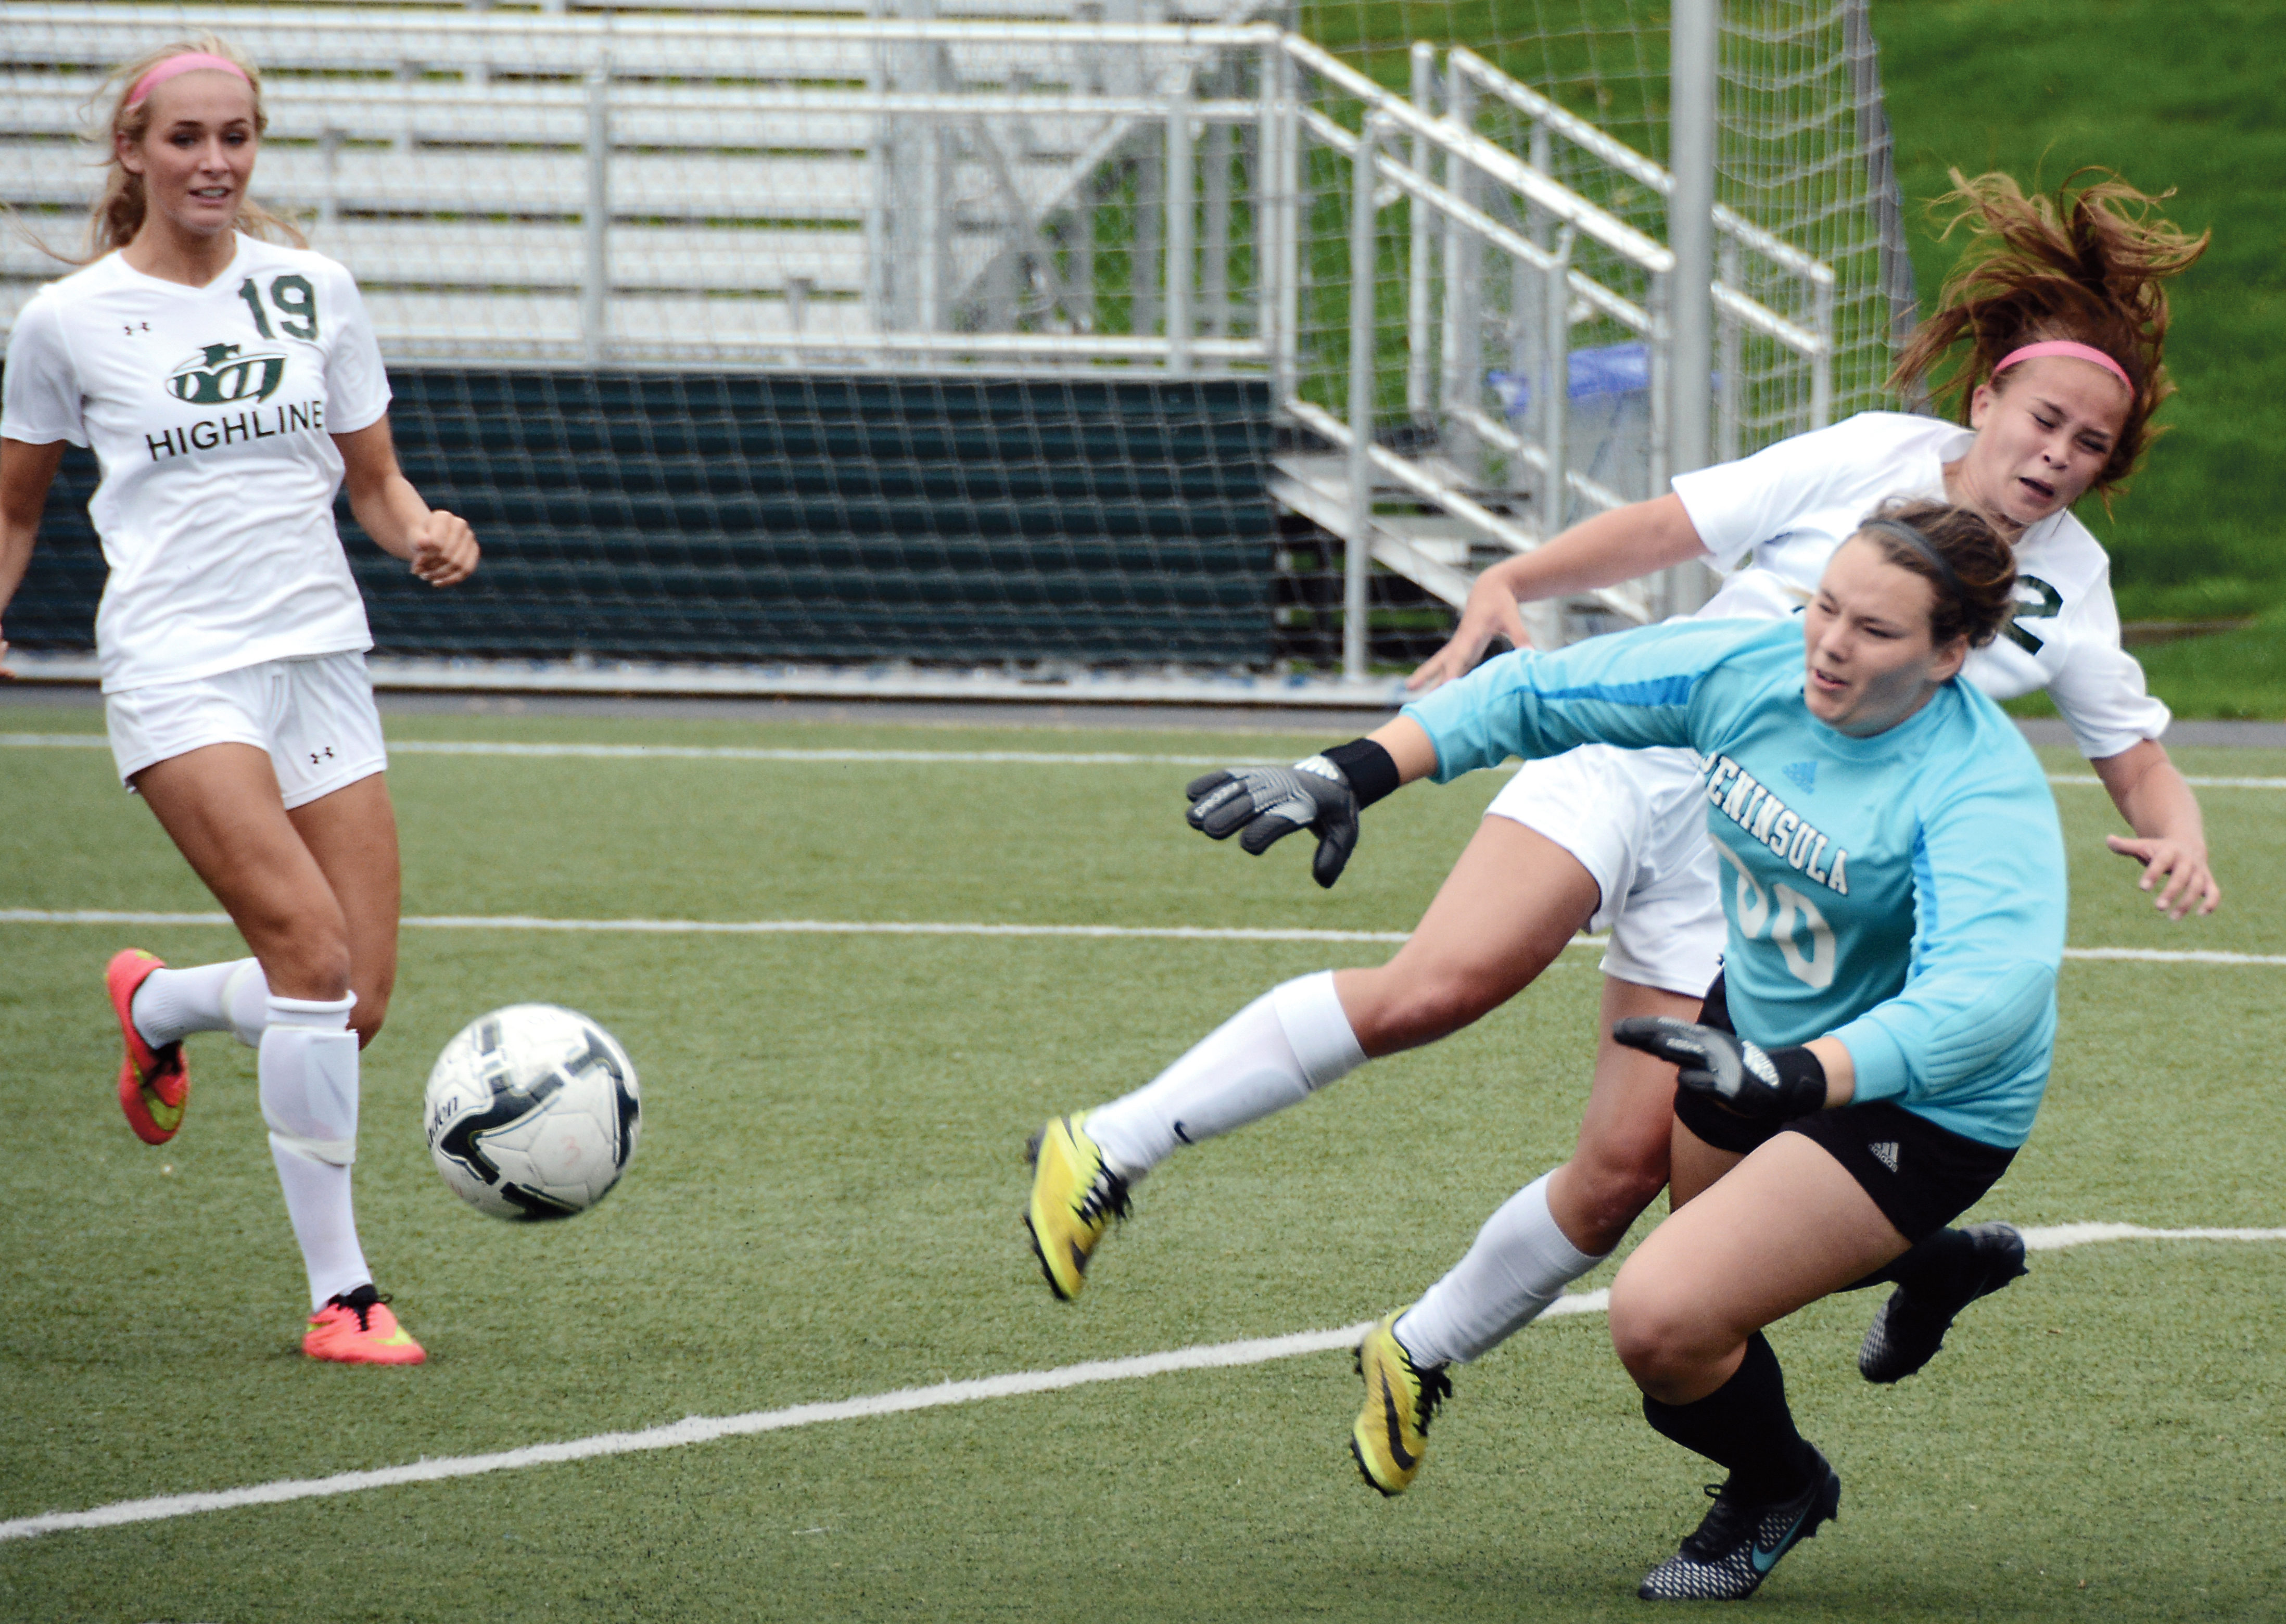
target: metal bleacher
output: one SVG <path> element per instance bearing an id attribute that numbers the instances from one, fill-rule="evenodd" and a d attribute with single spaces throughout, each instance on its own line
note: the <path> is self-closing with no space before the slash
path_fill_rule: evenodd
<path id="1" fill-rule="evenodd" d="M 1229 285 L 1171 339 L 1160 271 L 1096 221 L 1164 193 L 1169 106 L 1199 105 L 1276 31 L 1220 27 L 1198 0 L 1172 3 L 940 0 L 886 19 L 840 0 L 613 12 L 269 4 L 146 6 L 82 2 L 0 12 L 0 194 L 52 240 L 70 242 L 92 185 L 80 130 L 99 68 L 199 27 L 221 32 L 264 66 L 269 125 L 255 191 L 357 273 L 391 368 L 399 455 L 430 499 L 471 519 L 486 542 L 486 568 L 461 592 L 427 594 L 364 546 L 351 547 L 382 650 L 400 659 L 1258 663 L 1271 653 L 1268 380 L 1167 376 L 1260 345 L 1235 338 Z M 7 621 L 18 649 L 82 647 L 103 568 L 83 512 L 93 466 L 75 453 L 51 495 L 43 543 Z M 19 239 L 0 247 L 0 324 L 59 265 Z M 1222 130 L 1257 106 L 1224 104 Z"/>
<path id="2" fill-rule="evenodd" d="M 1283 0 L 659 0 L 600 10 L 217 1 L 181 5 L 12 0 L 0 10 L 0 200 L 52 242 L 72 241 L 92 185 L 83 107 L 105 66 L 203 27 L 263 63 L 271 123 L 254 189 L 357 274 L 390 367 L 407 469 L 485 536 L 486 572 L 447 606 L 361 561 L 382 648 L 410 656 L 1245 666 L 1338 654 L 1350 680 L 1406 650 L 1367 633 L 1379 607 L 1428 626 L 1465 599 L 1476 572 L 1584 517 L 1665 487 L 1676 256 L 1660 239 L 1670 176 L 1467 49 L 1415 45 L 1403 93 L 1264 16 Z M 1835 270 L 1754 223 L 1716 208 L 1714 442 L 1726 450 L 1828 421 L 1835 402 Z M 12 643 L 81 648 L 101 561 L 49 547 L 9 613 Z M 1551 643 L 1688 604 L 1689 569 L 1661 584 L 1614 587 L 1535 609 L 1534 639 Z M 0 327 L 59 266 L 19 234 L 0 241 Z M 70 494 L 91 471 L 67 460 L 48 534 L 87 538 Z M 1592 379 L 1628 372 L 1624 400 Z"/>
<path id="3" fill-rule="evenodd" d="M 1207 0 L 1135 0 L 1058 6 L 1057 0 L 906 0 L 906 16 L 871 15 L 849 0 L 601 11 L 263 4 L 13 4 L 0 13 L 0 198 L 58 246 L 74 243 L 91 183 L 85 106 L 104 67 L 194 28 L 214 28 L 264 65 L 270 118 L 257 194 L 303 220 L 311 242 L 357 273 L 391 359 L 700 363 L 877 354 L 885 334 L 909 334 L 922 356 L 930 334 L 1014 332 L 1021 312 L 1083 335 L 1097 327 L 1094 294 L 1043 272 L 1057 234 L 1091 209 L 1105 162 L 1135 144 L 1156 153 L 1164 108 L 1216 67 L 1214 30 L 1189 41 L 1155 23 L 1208 20 Z M 57 266 L 18 235 L 0 247 L 0 324 Z"/>

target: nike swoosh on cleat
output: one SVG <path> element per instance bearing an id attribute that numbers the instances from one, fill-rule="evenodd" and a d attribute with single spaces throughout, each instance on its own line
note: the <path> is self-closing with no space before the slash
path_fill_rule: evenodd
<path id="1" fill-rule="evenodd" d="M 1752 1545 L 1750 1552 L 1753 1566 L 1758 1574 L 1767 1575 L 1793 1541 L 1796 1534 L 1815 1507 L 1814 1500 L 1788 1528 L 1775 1547 L 1766 1556 L 1758 1540 Z"/>
<path id="2" fill-rule="evenodd" d="M 1400 1470 L 1410 1471 L 1417 1465 L 1419 1457 L 1408 1454 L 1401 1445 L 1401 1421 L 1385 1373 L 1381 1378 L 1389 1447 L 1392 1459 Z"/>
<path id="3" fill-rule="evenodd" d="M 171 1130 L 178 1126 L 184 1114 L 184 1108 L 179 1106 L 169 1106 L 146 1084 L 141 1091 L 144 1106 L 154 1125 L 163 1130 Z"/>

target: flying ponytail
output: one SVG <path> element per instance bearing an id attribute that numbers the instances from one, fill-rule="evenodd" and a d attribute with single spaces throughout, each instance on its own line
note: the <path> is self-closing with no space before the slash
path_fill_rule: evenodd
<path id="1" fill-rule="evenodd" d="M 2170 313 L 2164 282 L 2190 266 L 2208 247 L 2211 233 L 2192 239 L 2158 212 L 2168 193 L 2146 194 L 2109 171 L 2082 170 L 2049 195 L 2026 195 L 2012 177 L 1995 172 L 1971 178 L 1950 170 L 1954 189 L 1933 205 L 1940 216 L 1950 211 L 1943 236 L 1965 229 L 1969 239 L 1960 263 L 1947 280 L 1937 311 L 1917 327 L 1899 357 L 1888 387 L 1907 396 L 1925 388 L 1935 401 L 1952 400 L 1964 422 L 1975 387 L 1995 381 L 1995 363 L 2028 343 L 2062 340 L 2092 346 L 2116 360 L 2132 387 L 2131 405 L 2109 457 L 2091 488 L 2103 493 L 2121 485 L 2159 431 L 2148 420 L 2175 389 L 2162 363 Z"/>

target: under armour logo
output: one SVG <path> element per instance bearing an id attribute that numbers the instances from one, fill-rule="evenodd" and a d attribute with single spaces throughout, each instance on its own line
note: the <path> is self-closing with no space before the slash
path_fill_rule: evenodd
<path id="1" fill-rule="evenodd" d="M 1870 1152 L 1891 1172 L 1895 1173 L 1898 1171 L 1900 1145 L 1894 1141 L 1872 1142 L 1869 1146 Z"/>
<path id="2" fill-rule="evenodd" d="M 122 332 L 129 336 L 133 336 L 138 330 L 138 324 L 129 323 L 122 323 Z M 149 324 L 146 319 L 139 324 L 139 329 L 145 333 L 150 330 Z"/>
<path id="3" fill-rule="evenodd" d="M 315 766 L 319 764 L 321 761 L 321 753 L 311 753 L 310 759 L 311 765 Z M 335 753 L 329 745 L 322 749 L 322 759 L 333 759 Z"/>

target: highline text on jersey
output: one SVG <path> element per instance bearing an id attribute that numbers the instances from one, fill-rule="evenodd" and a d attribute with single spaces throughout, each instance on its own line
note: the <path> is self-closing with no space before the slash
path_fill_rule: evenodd
<path id="1" fill-rule="evenodd" d="M 325 400 L 314 398 L 269 407 L 255 407 L 231 416 L 208 418 L 166 430 L 160 436 L 144 435 L 152 461 L 193 453 L 290 434 L 325 432 L 324 416 Z M 261 422 L 266 412 L 274 425 L 266 429 Z"/>

